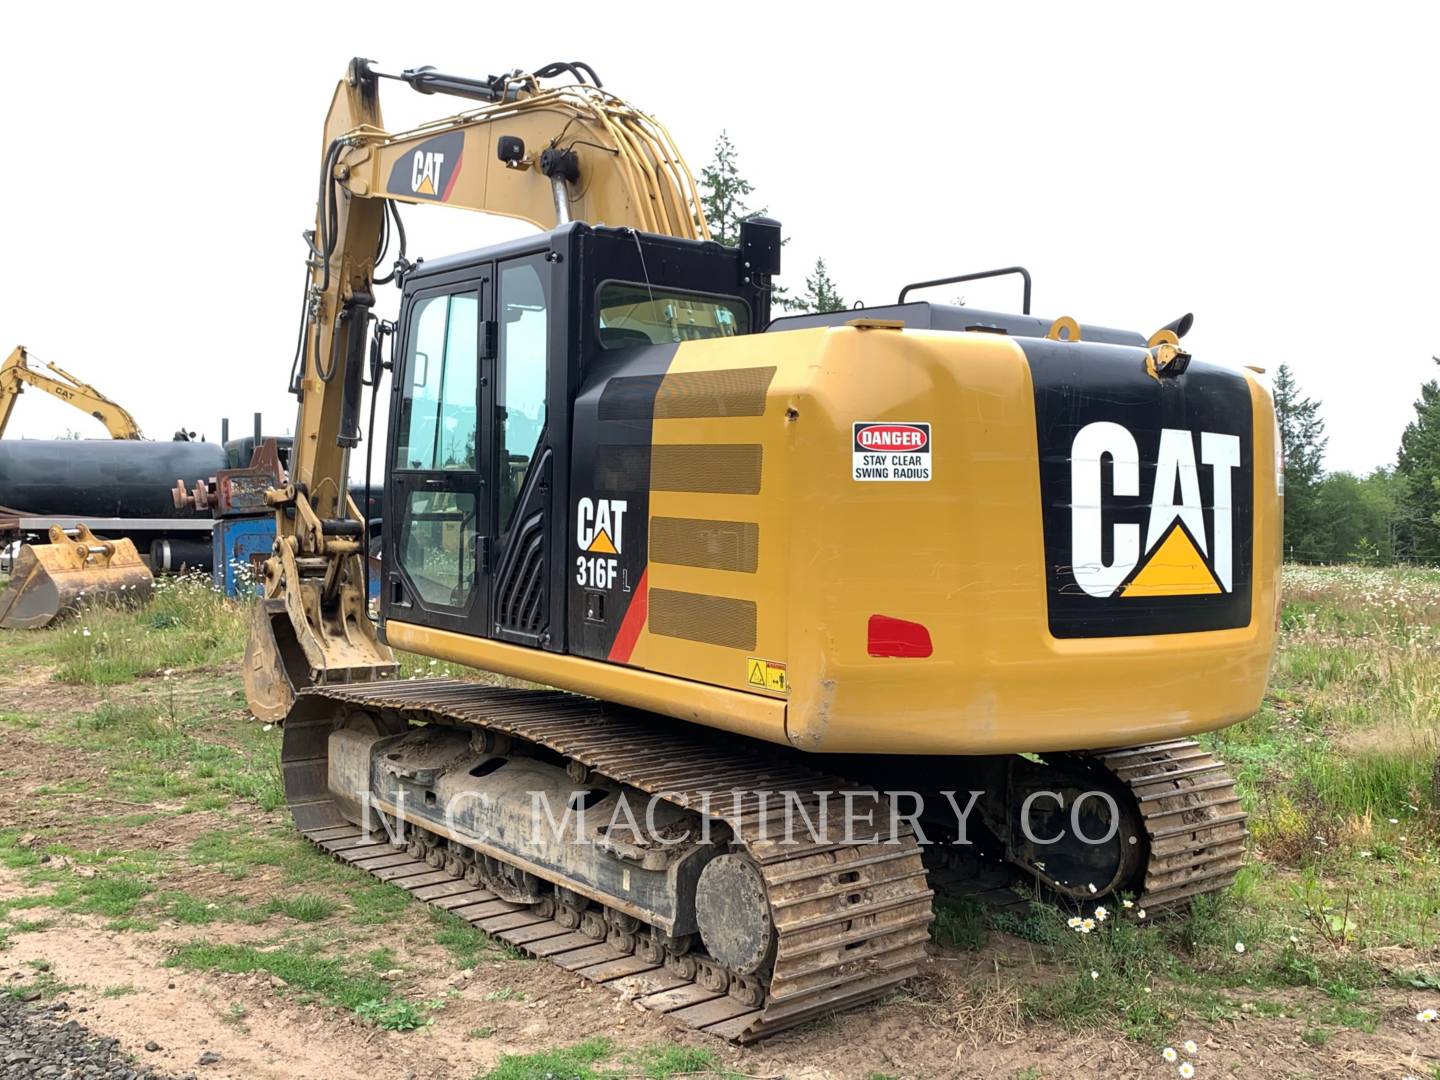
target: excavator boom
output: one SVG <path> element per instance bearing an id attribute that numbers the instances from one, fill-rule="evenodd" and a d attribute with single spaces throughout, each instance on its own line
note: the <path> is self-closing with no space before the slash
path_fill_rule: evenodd
<path id="1" fill-rule="evenodd" d="M 366 681 L 395 673 L 393 654 L 378 640 L 366 611 L 361 515 L 345 494 L 350 452 L 359 442 L 362 389 L 379 377 L 378 363 L 367 364 L 378 250 L 392 220 L 400 242 L 397 275 L 408 267 L 397 203 L 432 203 L 526 220 L 543 229 L 574 218 L 689 239 L 708 239 L 709 233 L 693 176 L 662 124 L 602 88 L 587 65 L 562 64 L 480 80 L 444 75 L 426 67 L 386 76 L 358 57 L 336 88 L 325 124 L 316 227 L 310 235 L 306 303 L 292 385 L 300 404 L 288 484 L 272 492 L 278 537 L 275 554 L 265 565 L 263 595 L 254 616 L 244 669 L 252 712 L 275 721 L 287 714 L 298 688 L 312 683 Z M 394 135 L 383 127 L 379 96 L 381 78 L 403 81 L 421 93 L 458 96 L 483 102 L 476 108 Z M 568 72 L 577 83 L 546 89 L 541 80 Z"/>
<path id="2" fill-rule="evenodd" d="M 0 437 L 4 434 L 16 400 L 27 385 L 41 390 L 91 415 L 103 423 L 112 438 L 133 440 L 142 438 L 140 428 L 130 413 L 89 384 L 85 383 L 52 363 L 46 363 L 55 378 L 33 371 L 28 365 L 28 354 L 25 346 L 16 346 L 0 367 Z"/>

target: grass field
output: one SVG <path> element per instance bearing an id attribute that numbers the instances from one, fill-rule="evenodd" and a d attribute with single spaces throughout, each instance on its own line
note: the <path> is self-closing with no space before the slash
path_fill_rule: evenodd
<path id="1" fill-rule="evenodd" d="M 432 1052 L 456 1070 L 435 1075 L 504 1078 L 712 1075 L 926 1076 L 933 1055 L 978 1062 L 976 1075 L 1069 1076 L 1075 1047 L 1097 1048 L 1141 1073 L 1176 1074 L 1159 1050 L 1196 1038 L 1199 1066 L 1241 1074 L 1281 1059 L 1291 1075 L 1325 1075 L 1335 1064 L 1377 1075 L 1440 1077 L 1440 1029 L 1416 1015 L 1440 1004 L 1440 812 L 1434 785 L 1440 714 L 1440 573 L 1383 569 L 1291 567 L 1286 575 L 1283 639 L 1265 706 L 1256 717 L 1205 739 L 1234 769 L 1252 826 L 1250 860 L 1228 895 L 1199 902 L 1187 917 L 1155 921 L 1119 904 L 1090 934 L 1068 928 L 1068 913 L 1040 905 L 1017 917 L 949 903 L 938 911 L 934 970 L 854 1024 L 825 1019 L 749 1052 L 726 1048 L 606 1003 L 551 967 L 526 960 L 463 923 L 314 854 L 288 830 L 278 771 L 278 734 L 245 715 L 236 662 L 243 648 L 243 613 L 196 582 L 167 581 L 144 611 L 97 610 L 46 632 L 0 634 L 0 740 L 0 967 L 11 968 L 3 993 L 88 994 L 97 1015 L 144 1015 L 145 1003 L 172 979 L 197 979 L 209 1018 L 240 1055 L 257 1040 L 275 1047 L 274 1011 L 302 1009 L 337 1028 L 330 1037 L 370 1055 L 378 1031 L 405 1061 Z M 65 959 L 77 933 L 142 958 L 99 978 L 96 966 Z M 406 656 L 404 674 L 461 674 L 448 666 Z M 901 1033 L 921 1048 L 914 1059 L 895 1049 Z"/>

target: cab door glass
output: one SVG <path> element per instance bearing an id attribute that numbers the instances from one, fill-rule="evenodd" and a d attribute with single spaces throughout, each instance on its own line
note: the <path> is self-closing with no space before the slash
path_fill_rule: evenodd
<path id="1" fill-rule="evenodd" d="M 403 482 L 404 499 L 397 556 L 420 597 L 427 605 L 464 609 L 474 593 L 478 497 L 460 475 L 476 469 L 478 401 L 478 293 L 421 298 L 412 312 L 395 461 L 398 472 L 431 473 L 432 478 L 416 477 Z"/>
<path id="2" fill-rule="evenodd" d="M 548 334 L 546 288 L 536 259 L 502 265 L 499 276 L 500 348 L 497 420 L 500 455 L 498 466 L 499 521 L 503 530 L 508 530 L 546 420 L 546 391 Z"/>
<path id="3" fill-rule="evenodd" d="M 396 462 L 397 468 L 424 471 L 460 469 L 472 470 L 476 467 L 478 355 L 478 295 L 471 293 L 428 297 L 418 301 L 411 317 L 411 334 L 406 357 L 407 382 L 402 399 Z"/>

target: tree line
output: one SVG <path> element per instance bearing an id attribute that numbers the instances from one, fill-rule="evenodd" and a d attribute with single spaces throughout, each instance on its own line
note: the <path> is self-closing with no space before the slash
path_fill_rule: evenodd
<path id="1" fill-rule="evenodd" d="M 1287 364 L 1280 364 L 1273 387 L 1285 464 L 1285 552 L 1287 559 L 1303 562 L 1440 563 L 1440 380 L 1426 381 L 1414 406 L 1415 416 L 1402 433 L 1395 466 L 1380 467 L 1361 477 L 1346 471 L 1326 472 L 1322 466 L 1327 440 L 1320 402 L 1304 394 Z"/>

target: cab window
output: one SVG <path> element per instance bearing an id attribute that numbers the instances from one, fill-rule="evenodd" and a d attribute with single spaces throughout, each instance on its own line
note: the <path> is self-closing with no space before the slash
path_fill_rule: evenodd
<path id="1" fill-rule="evenodd" d="M 741 299 L 650 287 L 644 283 L 606 282 L 598 289 L 599 340 L 603 349 L 612 349 L 640 345 L 663 344 L 744 334 L 749 331 L 749 309 Z"/>
<path id="2" fill-rule="evenodd" d="M 478 362 L 478 295 L 473 292 L 422 298 L 412 312 L 406 360 L 406 382 L 402 399 L 395 467 L 419 471 L 474 470 L 476 463 Z"/>
<path id="3" fill-rule="evenodd" d="M 546 393 L 548 362 L 548 305 L 542 256 L 501 265 L 499 272 L 499 382 L 497 393 L 499 521 L 502 529 L 508 530 L 546 421 Z"/>

